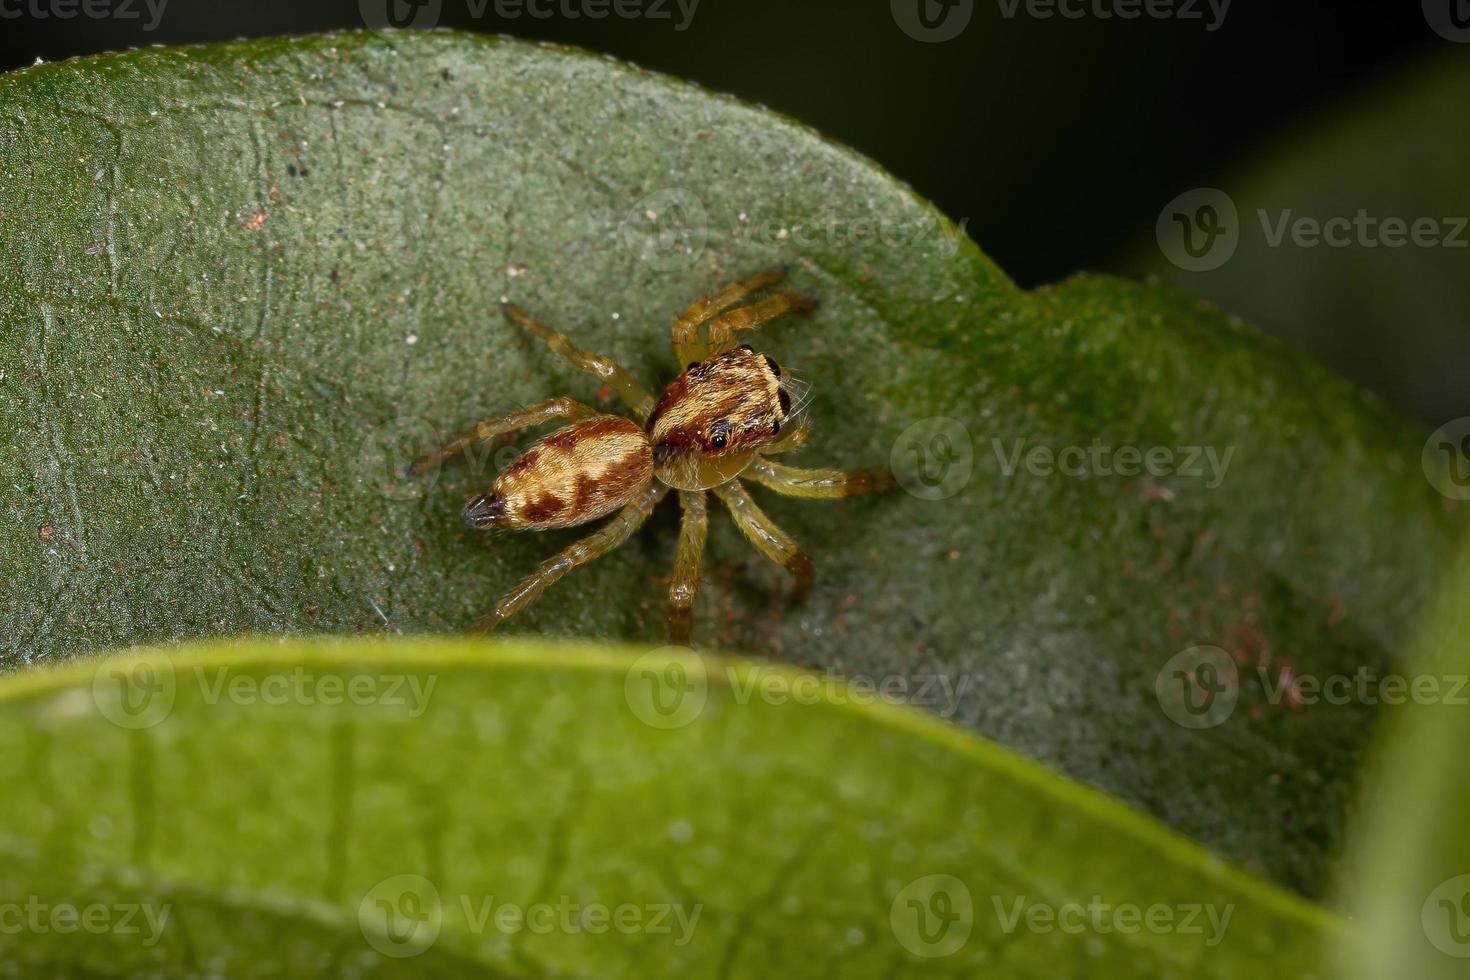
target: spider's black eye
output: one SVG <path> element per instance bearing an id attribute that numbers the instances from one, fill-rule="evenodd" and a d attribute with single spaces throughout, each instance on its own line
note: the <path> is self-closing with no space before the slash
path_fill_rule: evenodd
<path id="1" fill-rule="evenodd" d="M 743 350 L 750 353 L 754 353 L 753 347 L 749 344 L 739 344 L 739 349 Z"/>
<path id="2" fill-rule="evenodd" d="M 781 389 L 778 395 L 778 400 L 781 411 L 784 416 L 789 414 L 791 407 L 791 399 L 789 394 L 785 389 Z"/>
<path id="3" fill-rule="evenodd" d="M 771 431 L 771 436 L 773 437 L 779 434 L 781 430 L 781 424 L 779 420 L 772 422 Z"/>
<path id="4" fill-rule="evenodd" d="M 779 377 L 781 376 L 782 372 L 779 364 L 767 355 L 762 355 L 768 367 L 774 376 Z"/>
<path id="5" fill-rule="evenodd" d="M 700 366 L 700 361 L 691 361 L 686 367 L 686 371 L 690 371 Z"/>
<path id="6" fill-rule="evenodd" d="M 726 435 L 722 432 L 716 432 L 711 438 L 711 445 L 716 449 L 723 449 L 727 443 Z"/>

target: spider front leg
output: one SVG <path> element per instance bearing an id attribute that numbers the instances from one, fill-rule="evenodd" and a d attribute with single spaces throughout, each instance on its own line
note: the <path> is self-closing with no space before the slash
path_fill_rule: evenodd
<path id="1" fill-rule="evenodd" d="M 587 351 L 576 344 L 564 333 L 551 328 L 514 304 L 506 302 L 500 307 L 506 318 L 525 329 L 543 341 L 551 350 L 577 366 L 592 373 L 611 388 L 637 417 L 640 422 L 646 421 L 654 406 L 653 396 L 626 369 L 610 358 Z"/>
<path id="2" fill-rule="evenodd" d="M 833 469 L 804 469 L 789 466 L 757 458 L 745 472 L 755 481 L 777 492 L 790 496 L 808 498 L 838 498 L 893 489 L 900 485 L 890 470 L 877 469 L 848 473 Z"/>
<path id="3" fill-rule="evenodd" d="M 712 490 L 729 509 L 738 527 L 750 542 L 765 556 L 786 568 L 794 577 L 793 601 L 800 601 L 808 594 L 813 582 L 813 567 L 810 558 L 798 549 L 793 539 L 778 527 L 756 504 L 738 480 L 732 480 Z"/>
<path id="4" fill-rule="evenodd" d="M 699 335 L 699 327 L 715 316 L 757 290 L 782 281 L 788 272 L 783 264 L 730 283 L 713 293 L 694 302 L 675 319 L 672 335 L 676 356 L 681 365 L 705 359 L 706 349 Z"/>
<path id="5" fill-rule="evenodd" d="M 736 332 L 757 327 L 788 312 L 809 313 L 817 307 L 814 299 L 783 291 L 766 297 L 749 305 L 725 312 L 710 322 L 708 330 L 708 346 L 710 354 L 719 354 L 736 346 L 734 336 Z"/>
<path id="6" fill-rule="evenodd" d="M 645 521 L 669 488 L 655 481 L 651 483 L 631 502 L 594 533 L 576 542 L 555 556 L 541 563 L 533 574 L 526 578 L 500 599 L 493 611 L 478 622 L 474 629 L 479 632 L 492 632 L 498 625 L 533 601 L 541 592 L 568 572 L 605 554 L 625 542 Z"/>
<path id="7" fill-rule="evenodd" d="M 407 471 L 410 476 L 424 473 L 474 443 L 478 442 L 557 418 L 564 418 L 571 421 L 600 414 L 596 410 L 569 397 L 563 396 L 519 410 L 477 422 L 473 427 L 438 450 L 425 456 L 411 464 Z"/>
<path id="8" fill-rule="evenodd" d="M 698 589 L 700 562 L 707 534 L 707 494 L 703 491 L 679 491 L 682 516 L 674 569 L 669 590 L 667 620 L 671 644 L 689 646 L 692 626 L 692 608 Z"/>

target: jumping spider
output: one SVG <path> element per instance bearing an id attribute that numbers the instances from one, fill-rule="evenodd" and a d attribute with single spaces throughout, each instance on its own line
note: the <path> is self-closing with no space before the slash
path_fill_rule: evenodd
<path id="1" fill-rule="evenodd" d="M 808 436 L 806 423 L 793 417 L 792 382 L 773 359 L 735 342 L 735 334 L 792 311 L 809 312 L 815 303 L 790 292 L 775 292 L 741 306 L 756 292 L 785 279 L 785 267 L 776 267 L 731 283 L 691 305 L 674 322 L 672 336 L 676 357 L 688 367 L 665 388 L 658 401 L 618 363 L 587 351 L 514 305 L 502 303 L 504 315 L 545 342 L 554 352 L 597 376 L 616 392 L 639 423 L 603 413 L 566 396 L 480 422 L 458 438 L 413 464 L 410 473 L 422 473 L 474 443 L 560 417 L 570 423 L 533 444 L 499 475 L 489 490 L 468 500 L 463 515 L 471 527 L 528 530 L 571 527 L 617 512 L 606 525 L 547 561 L 500 600 L 477 628 L 491 631 L 569 571 L 626 542 L 670 489 L 678 491 L 683 517 L 668 600 L 668 629 L 673 642 L 687 645 L 707 526 L 707 490 L 725 503 L 741 531 L 761 553 L 786 568 L 795 578 L 794 597 L 808 593 L 813 577 L 812 561 L 758 507 L 739 480 L 745 475 L 779 493 L 806 498 L 837 498 L 896 486 L 891 473 L 881 470 L 849 474 L 829 469 L 796 469 L 764 458 L 799 447 Z M 699 335 L 706 324 L 708 341 Z"/>

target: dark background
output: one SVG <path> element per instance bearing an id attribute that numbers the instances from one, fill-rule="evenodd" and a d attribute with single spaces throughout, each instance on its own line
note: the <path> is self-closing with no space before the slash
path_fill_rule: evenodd
<path id="1" fill-rule="evenodd" d="M 1369 3 L 1234 1 L 1218 29 L 1208 31 L 1209 7 L 1201 0 L 1202 19 L 1039 19 L 1021 10 L 1006 18 L 1001 0 L 974 0 L 971 20 L 957 38 L 924 44 L 902 31 L 888 1 L 700 0 L 686 30 L 675 30 L 681 14 L 668 0 L 669 19 L 499 17 L 493 2 L 475 19 L 468 0 L 444 0 L 439 25 L 573 43 L 770 106 L 870 155 L 957 221 L 1015 280 L 1029 287 L 1087 269 L 1142 274 L 1150 268 L 1127 257 L 1152 240 L 1154 221 L 1164 203 L 1182 190 L 1218 183 L 1260 149 L 1282 142 L 1301 126 L 1448 48 L 1470 58 L 1470 45 L 1451 44 L 1430 30 L 1418 0 Z M 154 31 L 142 0 L 134 0 L 137 19 L 37 18 L 26 7 L 57 0 L 0 0 L 0 68 L 134 46 L 183 43 L 364 26 L 363 8 L 378 0 L 170 0 Z M 1402 393 L 1413 389 L 1414 377 L 1383 377 L 1371 343 L 1365 353 L 1272 324 L 1270 312 L 1246 314 L 1432 423 L 1461 391 L 1423 404 Z M 1390 329 L 1369 323 L 1358 331 Z"/>

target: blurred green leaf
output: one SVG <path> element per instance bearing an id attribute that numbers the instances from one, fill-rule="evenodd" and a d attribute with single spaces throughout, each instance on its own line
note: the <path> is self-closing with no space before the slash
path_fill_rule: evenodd
<path id="1" fill-rule="evenodd" d="M 0 235 L 8 242 L 0 284 L 0 474 L 7 530 L 0 538 L 0 655 L 12 666 L 163 638 L 243 632 L 459 630 L 574 533 L 485 538 L 464 528 L 458 510 L 505 454 L 406 483 L 395 472 L 439 432 L 562 392 L 595 401 L 597 385 L 500 320 L 496 303 L 506 295 L 654 384 L 674 374 L 668 323 L 693 298 L 731 278 L 786 259 L 797 288 L 823 301 L 815 318 L 771 325 L 756 340 L 814 387 L 811 442 L 791 462 L 819 466 L 897 465 L 917 491 L 829 504 L 760 498 L 814 556 L 819 584 L 805 606 L 787 605 L 783 572 L 757 558 L 720 513 L 714 516 L 696 637 L 709 644 L 897 684 L 908 697 L 1147 810 L 1226 856 L 1311 894 L 1338 845 L 1374 709 L 1299 710 L 1278 693 L 1285 672 L 1327 674 L 1386 664 L 1440 574 L 1462 518 L 1421 474 L 1422 431 L 1290 352 L 1175 292 L 1095 277 L 1025 294 L 938 214 L 869 162 L 769 113 L 595 57 L 488 37 L 364 33 L 137 52 L 0 76 Z M 630 544 L 558 585 L 510 628 L 591 636 L 659 638 L 677 516 L 666 506 Z M 1207 729 L 1181 728 L 1160 705 L 1191 693 L 1178 659 L 1198 644 L 1224 649 L 1231 713 Z"/>
<path id="2" fill-rule="evenodd" d="M 1305 121 L 1218 184 L 1232 199 L 1237 217 L 1237 247 L 1224 264 L 1208 271 L 1188 272 L 1165 260 L 1152 238 L 1120 266 L 1130 272 L 1155 274 L 1295 344 L 1434 426 L 1470 413 L 1464 382 L 1470 355 L 1470 289 L 1470 183 L 1464 179 L 1470 160 L 1463 110 L 1470 98 L 1470 61 L 1452 44 L 1435 56 L 1388 76 L 1378 86 L 1350 95 L 1328 115 Z"/>
<path id="3" fill-rule="evenodd" d="M 0 956 L 27 975 L 434 976 L 694 977 L 711 976 L 1052 976 L 1085 962 L 1089 976 L 1247 977 L 1267 962 L 1274 977 L 1312 976 L 1325 943 L 1346 937 L 1346 925 L 1295 897 L 1232 869 L 1149 818 L 921 713 L 876 704 L 871 692 L 782 669 L 709 658 L 544 644 L 360 640 L 239 643 L 194 650 L 144 650 L 0 681 L 0 735 L 11 748 L 0 762 L 0 880 L 33 926 L 0 930 Z M 94 911 L 95 927 L 68 933 L 55 927 L 56 908 Z M 131 906 L 136 933 L 113 927 Z"/>
<path id="4" fill-rule="evenodd" d="M 1470 834 L 1465 821 L 1470 809 L 1470 779 L 1466 775 L 1465 747 L 1470 744 L 1470 668 L 1470 557 L 1469 553 L 1447 585 L 1435 613 L 1405 664 L 1381 751 L 1377 752 L 1369 785 L 1370 814 L 1359 826 L 1343 883 L 1349 905 L 1372 937 L 1366 958 L 1350 957 L 1343 967 L 1354 974 L 1379 978 L 1464 978 L 1470 970 Z"/>

